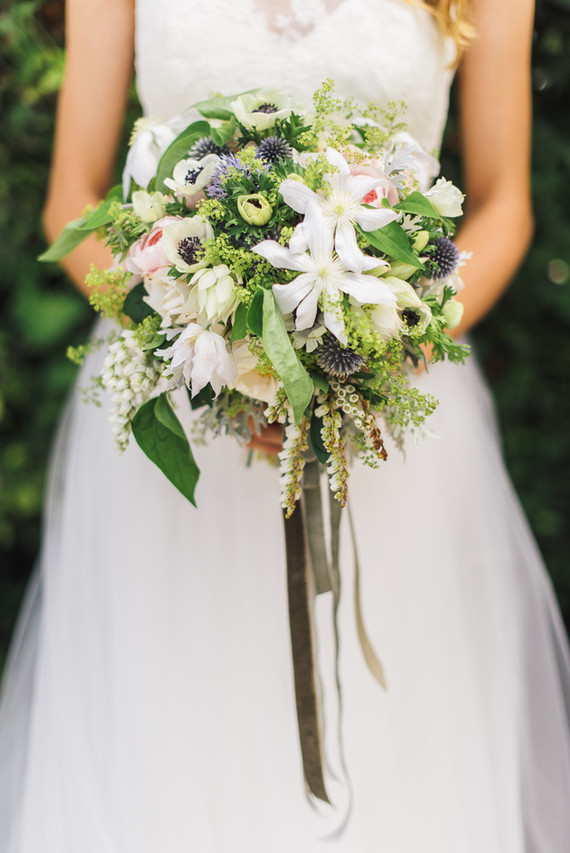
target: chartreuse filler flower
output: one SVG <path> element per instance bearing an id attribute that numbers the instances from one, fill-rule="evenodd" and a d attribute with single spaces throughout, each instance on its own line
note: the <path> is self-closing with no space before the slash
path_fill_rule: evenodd
<path id="1" fill-rule="evenodd" d="M 199 438 L 228 432 L 247 442 L 254 427 L 275 422 L 283 423 L 285 438 L 280 458 L 282 504 L 289 516 L 300 494 L 305 459 L 312 453 L 328 472 L 332 491 L 341 504 L 346 503 L 350 453 L 355 452 L 373 468 L 386 458 L 382 434 L 389 431 L 400 445 L 407 432 L 420 429 L 437 402 L 408 381 L 429 346 L 433 360 L 464 361 L 469 348 L 454 342 L 448 332 L 460 322 L 462 307 L 454 298 L 462 283 L 458 271 L 463 261 L 452 239 L 464 196 L 442 177 L 430 188 L 440 166 L 405 130 L 396 105 L 363 105 L 337 99 L 329 80 L 316 93 L 309 109 L 284 92 L 269 88 L 202 102 L 163 126 L 146 121 L 134 132 L 122 188 L 114 188 L 99 206 L 68 226 L 41 259 L 58 261 L 94 230 L 112 250 L 116 266 L 89 273 L 93 305 L 116 322 L 99 384 L 110 393 L 112 426 L 119 448 L 125 448 L 131 432 L 143 450 L 192 503 L 199 472 L 172 401 L 173 391 L 185 387 L 197 412 L 192 425 Z"/>

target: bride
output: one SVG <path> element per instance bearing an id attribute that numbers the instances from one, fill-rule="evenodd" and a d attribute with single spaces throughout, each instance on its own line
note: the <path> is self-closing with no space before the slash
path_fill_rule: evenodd
<path id="1" fill-rule="evenodd" d="M 290 657 L 278 472 L 262 458 L 246 469 L 242 452 L 229 438 L 195 450 L 201 470 L 196 512 L 132 444 L 121 459 L 115 455 L 105 410 L 85 405 L 76 391 L 65 412 L 54 453 L 39 569 L 29 589 L 11 650 L 0 714 L 0 853 L 317 853 L 340 823 L 335 811 L 319 813 L 305 800 Z M 502 464 L 489 394 L 472 358 L 464 367 L 438 363 L 416 380 L 441 401 L 431 425 L 438 438 L 408 449 L 405 461 L 395 450 L 381 472 L 355 464 L 351 477 L 352 509 L 361 564 L 364 619 L 387 672 L 388 690 L 384 693 L 369 675 L 358 642 L 351 590 L 353 562 L 347 530 L 342 529 L 340 631 L 341 720 L 346 767 L 353 789 L 353 811 L 335 846 L 346 853 L 565 853 L 570 842 L 570 656 L 552 589 Z M 476 33 L 461 61 L 459 84 L 468 211 L 458 244 L 474 254 L 467 270 L 462 335 L 488 311 L 512 276 L 530 240 L 529 167 L 531 0 L 437 0 L 430 6 L 398 0 L 136 0 L 67 0 L 67 69 L 59 103 L 54 162 L 44 222 L 49 236 L 105 193 L 111 180 L 136 46 L 137 85 L 146 116 L 162 121 L 215 91 L 233 93 L 261 85 L 279 85 L 305 100 L 326 76 L 335 79 L 338 92 L 365 101 L 405 100 L 409 132 L 430 152 L 440 147 L 455 53 L 467 41 L 470 20 Z M 80 289 L 90 262 L 105 268 L 111 261 L 100 244 L 87 242 L 68 257 L 67 271 Z M 332 678 L 324 672 L 323 697 L 329 753 L 338 768 L 337 693 Z M 100 371 L 104 352 L 89 355 L 79 379 L 79 389 Z M 269 429 L 253 441 L 257 448 L 271 454 L 279 448 L 280 433 Z M 319 656 L 328 661 L 331 639 L 319 623 Z M 337 786 L 342 819 L 348 782 L 339 777 Z"/>

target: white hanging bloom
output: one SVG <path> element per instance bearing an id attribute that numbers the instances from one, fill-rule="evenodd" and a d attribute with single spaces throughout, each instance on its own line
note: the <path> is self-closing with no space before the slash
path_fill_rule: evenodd
<path id="1" fill-rule="evenodd" d="M 333 251 L 333 232 L 320 207 L 313 203 L 308 205 L 304 221 L 296 228 L 287 249 L 274 241 L 264 241 L 251 249 L 266 259 L 275 267 L 296 270 L 302 274 L 286 285 L 273 284 L 273 291 L 282 315 L 296 310 L 295 328 L 300 331 L 314 327 L 318 308 L 322 310 L 324 324 L 343 345 L 347 345 L 342 305 L 343 293 L 349 294 L 361 304 L 395 304 L 395 298 L 390 288 L 380 279 L 351 271 Z M 361 252 L 362 259 L 356 258 L 356 270 L 378 267 L 378 258 L 366 258 Z"/>
<path id="2" fill-rule="evenodd" d="M 145 277 L 144 281 L 146 290 L 148 295 L 144 297 L 144 301 L 160 315 L 162 319 L 161 327 L 165 328 L 176 326 L 184 326 L 194 319 L 197 315 L 190 285 L 183 278 L 176 279 L 167 275 L 154 274 Z"/>
<path id="3" fill-rule="evenodd" d="M 136 122 L 123 173 L 123 195 L 125 200 L 128 195 L 131 179 L 141 188 L 146 189 L 150 181 L 156 174 L 157 167 L 162 156 L 171 143 L 188 122 L 181 116 L 176 116 L 172 121 L 162 124 L 146 118 L 140 119 Z"/>
<path id="4" fill-rule="evenodd" d="M 182 273 L 193 273 L 205 267 L 205 263 L 199 259 L 203 245 L 208 240 L 213 239 L 214 233 L 211 225 L 204 217 L 197 215 L 186 217 L 165 225 L 162 234 L 162 243 L 163 249 L 169 261 Z"/>
<path id="5" fill-rule="evenodd" d="M 273 127 L 277 119 L 287 119 L 294 112 L 301 115 L 305 113 L 305 109 L 303 105 L 293 100 L 290 95 L 279 89 L 270 88 L 260 90 L 251 94 L 243 94 L 230 104 L 230 108 L 240 123 L 247 129 L 261 131 Z"/>
<path id="6" fill-rule="evenodd" d="M 200 159 L 187 158 L 178 162 L 173 171 L 173 176 L 164 180 L 164 184 L 174 192 L 179 202 L 185 202 L 192 207 L 204 194 L 204 190 L 210 182 L 215 171 L 220 161 L 220 157 L 216 153 L 211 153 Z"/>
<path id="7" fill-rule="evenodd" d="M 111 395 L 111 411 L 109 417 L 116 444 L 119 450 L 125 450 L 130 436 L 132 419 L 141 405 L 149 399 L 157 385 L 161 374 L 150 354 L 141 350 L 138 345 L 133 331 L 124 330 L 119 339 L 110 345 L 108 353 L 104 361 L 101 379 L 104 387 Z"/>
<path id="8" fill-rule="evenodd" d="M 354 225 L 358 224 L 364 231 L 374 231 L 395 220 L 399 214 L 391 209 L 366 207 L 362 202 L 363 198 L 382 183 L 382 178 L 365 175 L 352 175 L 349 164 L 341 154 L 330 147 L 326 152 L 327 159 L 336 170 L 329 177 L 324 196 L 317 194 L 304 184 L 296 180 L 286 179 L 280 186 L 279 190 L 286 203 L 298 213 L 305 214 L 310 204 L 318 203 L 321 208 L 327 224 L 335 232 L 335 248 L 339 257 L 348 269 L 359 272 L 372 268 L 362 262 L 364 257 L 358 248 Z M 375 266 L 389 266 L 384 262 L 375 258 Z"/>
<path id="9" fill-rule="evenodd" d="M 200 270 L 194 274 L 190 282 L 192 288 L 190 302 L 195 316 L 205 323 L 220 322 L 226 323 L 229 317 L 236 309 L 239 303 L 237 286 L 241 281 L 234 278 L 230 269 L 224 264 L 220 264 L 213 267 Z"/>
<path id="10" fill-rule="evenodd" d="M 144 190 L 133 191 L 132 198 L 133 208 L 134 212 L 141 221 L 145 223 L 153 223 L 166 216 L 166 205 L 168 197 L 159 192 L 148 193 Z"/>
<path id="11" fill-rule="evenodd" d="M 454 218 L 462 215 L 462 205 L 464 198 L 464 194 L 451 182 L 443 178 L 439 178 L 433 187 L 424 194 L 431 202 L 441 216 Z"/>
<path id="12" fill-rule="evenodd" d="M 370 319 L 374 328 L 384 339 L 389 340 L 398 337 L 403 327 L 403 322 L 395 306 L 388 305 L 376 305 L 370 315 Z"/>
<path id="13" fill-rule="evenodd" d="M 217 396 L 223 387 L 234 382 L 237 372 L 235 361 L 228 350 L 226 342 L 221 335 L 206 329 L 196 323 L 190 323 L 177 338 L 172 346 L 167 349 L 158 351 L 161 356 L 170 362 L 174 375 L 181 373 L 193 397 L 209 383 Z"/>

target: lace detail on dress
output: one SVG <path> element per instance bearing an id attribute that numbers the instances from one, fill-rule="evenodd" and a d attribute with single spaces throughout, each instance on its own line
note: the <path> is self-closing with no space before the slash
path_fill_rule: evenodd
<path id="1" fill-rule="evenodd" d="M 289 41 L 295 41 L 307 35 L 321 23 L 329 13 L 342 4 L 343 0 L 284 0 L 284 2 L 273 2 L 273 0 L 254 0 L 254 8 L 265 17 L 268 28 Z"/>

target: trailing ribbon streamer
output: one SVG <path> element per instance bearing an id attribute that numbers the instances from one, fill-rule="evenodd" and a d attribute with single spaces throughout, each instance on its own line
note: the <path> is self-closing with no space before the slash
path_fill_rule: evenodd
<path id="1" fill-rule="evenodd" d="M 341 506 L 329 491 L 330 528 L 330 561 L 326 549 L 320 481 L 320 464 L 313 459 L 306 462 L 299 510 L 289 518 L 284 517 L 290 626 L 298 725 L 305 780 L 309 792 L 325 803 L 332 805 L 325 782 L 324 723 L 315 654 L 315 631 L 313 621 L 313 607 L 315 596 L 328 592 L 333 593 L 333 627 L 335 642 L 335 674 L 339 708 L 339 722 L 338 737 L 340 761 L 349 792 L 349 803 L 346 816 L 333 836 L 338 837 L 342 832 L 350 815 L 352 795 L 350 781 L 344 759 L 341 728 L 342 700 L 338 666 L 339 658 L 339 642 L 337 616 L 340 599 L 339 545 Z M 352 516 L 348 508 L 348 517 L 354 557 L 354 585 L 356 622 L 359 639 L 366 663 L 372 675 L 381 686 L 387 687 L 382 665 L 375 653 L 364 626 L 360 598 L 360 569 Z"/>

